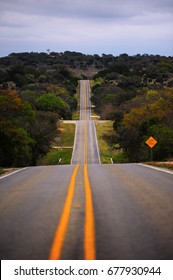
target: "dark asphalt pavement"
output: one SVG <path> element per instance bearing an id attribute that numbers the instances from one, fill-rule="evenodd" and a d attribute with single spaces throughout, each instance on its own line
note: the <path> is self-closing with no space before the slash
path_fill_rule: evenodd
<path id="1" fill-rule="evenodd" d="M 135 164 L 113 165 L 92 165 L 89 165 L 89 176 L 93 197 L 94 210 L 96 233 L 96 245 L 97 259 L 173 259 L 173 194 L 172 175 Z M 35 167 L 26 169 L 8 177 L 0 180 L 0 259 L 48 259 L 50 249 L 53 238 L 64 204 L 71 175 L 75 166 L 67 166 Z M 83 230 L 85 207 L 83 172 L 83 168 L 81 164 L 76 179 L 75 190 L 68 229 L 63 252 L 62 259 L 83 259 Z"/>

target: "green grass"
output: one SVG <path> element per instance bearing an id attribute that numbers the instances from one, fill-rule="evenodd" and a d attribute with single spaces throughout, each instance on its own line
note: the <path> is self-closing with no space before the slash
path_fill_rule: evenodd
<path id="1" fill-rule="evenodd" d="M 111 121 L 95 121 L 97 134 L 98 143 L 100 155 L 101 163 L 107 164 L 114 163 L 127 163 L 128 161 L 128 159 L 122 149 L 120 149 L 118 144 L 113 145 L 115 146 L 110 146 L 107 142 L 103 137 L 104 135 L 111 136 L 113 129 L 113 122 Z"/>
<path id="2" fill-rule="evenodd" d="M 107 134 L 111 133 L 112 129 L 112 125 L 113 123 L 112 121 L 108 121 L 102 122 L 104 121 L 98 122 L 100 121 L 95 121 L 96 128 L 97 134 L 98 144 L 99 148 L 100 156 L 101 163 L 111 163 L 112 154 L 112 150 L 111 148 L 103 138 L 104 134 L 105 134 L 109 135 Z"/>
<path id="3" fill-rule="evenodd" d="M 66 149 L 68 148 L 52 148 L 48 154 L 39 161 L 39 165 L 55 165 L 62 164 L 60 165 L 66 164 L 70 164 L 72 153 L 73 149 L 72 148 Z"/>
<path id="4" fill-rule="evenodd" d="M 75 124 L 71 124 L 63 123 L 62 121 L 61 126 L 57 135 L 58 136 L 55 140 L 52 145 L 52 148 L 48 154 L 44 157 L 38 161 L 38 165 L 55 165 L 62 164 L 60 165 L 66 164 L 70 164 L 71 160 L 72 153 L 73 149 L 74 138 L 75 130 Z"/>
<path id="5" fill-rule="evenodd" d="M 74 140 L 75 128 L 75 124 L 69 123 L 61 123 L 59 139 L 60 140 L 56 142 L 57 145 L 65 147 L 66 145 L 66 147 L 73 146 Z"/>
<path id="6" fill-rule="evenodd" d="M 113 158 L 113 162 L 116 163 L 128 163 L 129 161 L 127 156 L 123 151 L 119 151 L 119 153 L 117 150 L 116 155 L 114 152 Z"/>
<path id="7" fill-rule="evenodd" d="M 77 111 L 73 112 L 72 116 L 72 120 L 79 120 L 80 116 L 80 111 L 78 108 Z"/>
<path id="8" fill-rule="evenodd" d="M 0 175 L 4 174 L 5 172 L 6 171 L 2 168 L 0 168 Z"/>
<path id="9" fill-rule="evenodd" d="M 6 168 L 0 167 L 0 175 L 2 175 L 6 173 L 11 172 L 15 170 L 15 168 Z"/>
<path id="10" fill-rule="evenodd" d="M 173 162 L 146 162 L 146 164 L 151 165 L 157 167 L 166 168 L 172 170 L 173 170 Z"/>

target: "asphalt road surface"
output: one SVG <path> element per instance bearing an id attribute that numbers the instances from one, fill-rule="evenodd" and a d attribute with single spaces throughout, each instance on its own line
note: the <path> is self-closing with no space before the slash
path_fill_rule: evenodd
<path id="1" fill-rule="evenodd" d="M 80 119 L 77 123 L 72 164 L 68 166 L 57 166 L 31 167 L 19 170 L 15 173 L 0 177 L 0 259 L 6 259 L 102 259 L 173 259 L 173 173 L 168 173 L 137 164 L 120 164 L 104 165 L 100 164 L 94 123 L 90 120 L 90 90 L 88 81 L 81 81 L 81 110 Z"/>
<path id="2" fill-rule="evenodd" d="M 82 164 L 86 163 L 91 164 L 96 164 L 100 163 L 99 153 L 98 148 L 95 125 L 93 121 L 91 119 L 91 112 L 90 91 L 90 86 L 89 81 L 80 81 L 80 120 L 76 122 L 76 134 L 74 143 L 74 147 L 73 154 L 71 162 L 73 164 L 79 163 Z"/>

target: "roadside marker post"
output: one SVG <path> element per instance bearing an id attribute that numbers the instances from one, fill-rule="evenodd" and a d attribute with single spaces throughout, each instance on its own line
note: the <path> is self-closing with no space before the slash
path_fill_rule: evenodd
<path id="1" fill-rule="evenodd" d="M 152 150 L 155 145 L 157 144 L 157 140 L 155 139 L 151 136 L 150 136 L 145 143 L 150 147 L 151 151 L 151 162 L 153 159 L 153 150 Z"/>

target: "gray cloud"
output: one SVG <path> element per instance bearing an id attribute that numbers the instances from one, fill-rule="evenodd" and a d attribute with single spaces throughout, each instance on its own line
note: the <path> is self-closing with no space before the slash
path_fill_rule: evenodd
<path id="1" fill-rule="evenodd" d="M 56 16 L 67 17 L 96 17 L 100 18 L 129 17 L 133 16 L 137 14 L 139 15 L 143 13 L 153 12 L 154 13 L 159 11 L 163 13 L 173 11 L 173 5 L 172 0 L 124 0 L 89 0 L 85 1 L 77 0 L 43 0 L 39 1 L 31 0 L 1 0 L 1 10 L 12 10 L 18 12 Z"/>
<path id="2" fill-rule="evenodd" d="M 39 1 L 31 0 L 0 0 L 1 17 L 0 18 L 0 37 L 2 44 L 0 48 L 1 55 L 14 51 L 28 51 L 32 50 L 39 51 L 44 51 L 42 48 L 50 47 L 55 50 L 60 49 L 63 51 L 69 49 L 80 50 L 87 53 L 118 52 L 137 53 L 135 52 L 163 53 L 171 55 L 173 50 L 173 5 L 172 0 L 118 0 L 89 0 L 85 1 L 79 0 L 43 0 Z"/>

